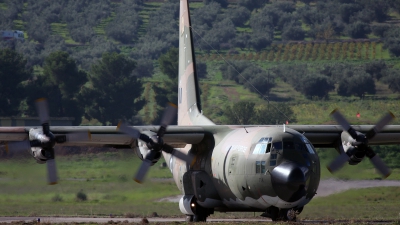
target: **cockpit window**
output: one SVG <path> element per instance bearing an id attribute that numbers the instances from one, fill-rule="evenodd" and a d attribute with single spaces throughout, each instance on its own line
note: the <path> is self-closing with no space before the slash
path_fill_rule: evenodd
<path id="1" fill-rule="evenodd" d="M 271 144 L 272 138 L 270 137 L 264 137 L 260 139 L 258 145 L 257 143 L 253 151 L 253 154 L 262 154 L 269 153 L 271 148 Z"/>
<path id="2" fill-rule="evenodd" d="M 275 150 L 281 150 L 282 148 L 282 142 L 275 142 L 274 144 L 273 142 L 273 146 Z"/>
<path id="3" fill-rule="evenodd" d="M 310 143 L 306 137 L 302 136 L 301 137 L 302 140 L 305 144 Z"/>
<path id="4" fill-rule="evenodd" d="M 266 152 L 267 147 L 267 143 L 260 143 L 256 145 L 254 149 L 253 154 L 265 154 Z"/>
<path id="5" fill-rule="evenodd" d="M 315 154 L 315 152 L 312 146 L 310 145 L 312 144 L 306 144 L 307 150 L 308 150 L 310 154 Z"/>
<path id="6" fill-rule="evenodd" d="M 283 148 L 284 150 L 288 149 L 293 150 L 295 149 L 295 146 L 293 142 L 291 141 L 284 141 L 283 144 Z"/>

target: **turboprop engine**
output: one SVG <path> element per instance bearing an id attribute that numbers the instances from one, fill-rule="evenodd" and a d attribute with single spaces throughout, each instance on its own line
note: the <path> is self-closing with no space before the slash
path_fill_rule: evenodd
<path id="1" fill-rule="evenodd" d="M 368 141 L 373 138 L 377 134 L 382 131 L 384 127 L 388 124 L 394 119 L 394 115 L 389 111 L 385 116 L 381 118 L 376 125 L 365 134 L 355 130 L 338 110 L 334 110 L 331 114 L 338 123 L 342 126 L 343 130 L 341 137 L 342 146 L 343 148 L 338 157 L 330 163 L 327 167 L 330 172 L 334 172 L 338 170 L 347 162 L 352 165 L 358 164 L 366 155 L 374 166 L 384 178 L 388 177 L 391 173 L 391 170 L 389 168 L 373 150 L 369 145 Z"/>
<path id="2" fill-rule="evenodd" d="M 147 155 L 152 152 L 147 143 L 139 139 L 137 141 L 137 146 L 135 146 L 135 153 L 138 157 L 140 159 L 143 161 L 145 160 L 147 156 Z M 153 165 L 158 162 L 162 155 L 161 152 L 156 152 L 159 154 L 156 154 L 152 153 L 153 154 L 154 154 L 151 159 L 152 165 Z M 149 137 L 153 140 L 156 140 L 157 138 L 157 134 L 153 132 L 147 131 L 149 132 L 142 132 Z"/>
<path id="3" fill-rule="evenodd" d="M 170 145 L 164 143 L 163 138 L 168 125 L 172 123 L 177 113 L 177 106 L 171 103 L 167 105 L 161 120 L 161 125 L 156 133 L 152 132 L 145 132 L 141 133 L 140 131 L 133 127 L 131 127 L 124 123 L 120 122 L 117 127 L 119 131 L 128 135 L 134 139 L 138 141 L 138 149 L 136 149 L 136 153 L 142 161 L 141 165 L 135 176 L 134 180 L 139 183 L 143 181 L 148 171 L 151 166 L 158 162 L 163 152 L 173 155 L 173 156 L 189 163 L 192 163 L 193 157 L 174 148 Z"/>
<path id="4" fill-rule="evenodd" d="M 354 143 L 355 141 L 348 132 L 344 131 L 343 131 L 341 135 L 342 144 L 343 150 L 349 157 L 348 163 L 351 165 L 356 165 L 362 161 L 366 154 L 365 151 L 363 151 L 360 149 L 352 145 L 353 141 Z M 362 135 L 362 134 L 356 131 L 356 132 L 358 136 Z"/>

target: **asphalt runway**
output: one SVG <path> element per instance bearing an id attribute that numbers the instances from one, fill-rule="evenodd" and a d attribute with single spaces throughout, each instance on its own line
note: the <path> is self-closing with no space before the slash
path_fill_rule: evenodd
<path id="1" fill-rule="evenodd" d="M 114 223 L 142 223 L 142 218 L 94 218 L 72 217 L 40 217 L 40 223 L 49 223 L 53 224 L 62 223 L 97 223 L 101 224 L 113 222 Z M 389 220 L 359 220 L 361 221 L 353 220 L 312 220 L 300 220 L 299 224 L 362 224 L 392 224 L 397 221 Z M 243 222 L 250 223 L 263 223 L 268 222 L 273 223 L 270 219 L 266 218 L 252 219 L 248 218 L 238 219 L 222 219 L 211 218 L 207 219 L 207 223 L 239 223 Z M 38 217 L 0 217 L 0 223 L 12 223 L 21 222 L 21 224 L 26 223 L 37 223 Z M 149 223 L 167 223 L 165 224 L 180 222 L 185 222 L 185 217 L 169 218 L 161 218 L 155 217 L 153 218 L 147 218 Z"/>
<path id="2" fill-rule="evenodd" d="M 43 223 L 87 223 L 91 222 L 98 223 L 108 223 L 109 221 L 120 222 L 138 223 L 142 222 L 142 218 L 92 218 L 70 217 L 40 217 L 40 222 Z M 216 219 L 208 218 L 206 222 L 266 222 L 272 222 L 269 218 L 262 219 L 251 219 L 247 218 L 243 219 Z M 27 222 L 37 221 L 38 217 L 0 217 L 0 223 L 9 223 L 22 221 Z M 183 215 L 182 217 L 172 218 L 161 218 L 157 217 L 151 218 L 146 218 L 150 223 L 161 222 L 185 222 L 185 218 Z"/>

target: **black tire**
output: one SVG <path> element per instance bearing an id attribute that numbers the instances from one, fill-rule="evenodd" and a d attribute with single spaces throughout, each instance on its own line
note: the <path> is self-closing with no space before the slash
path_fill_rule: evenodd
<path id="1" fill-rule="evenodd" d="M 290 209 L 281 209 L 279 215 L 280 213 L 280 219 L 281 217 L 283 221 L 296 222 L 296 215 L 294 215 L 294 216 L 290 218 L 288 217 L 288 213 Z"/>
<path id="2" fill-rule="evenodd" d="M 188 222 L 193 222 L 193 217 L 195 216 L 191 215 L 186 215 L 186 217 L 185 222 L 190 223 Z"/>
<path id="3" fill-rule="evenodd" d="M 277 221 L 279 218 L 279 208 L 271 206 L 269 211 L 271 218 L 272 221 Z"/>
<path id="4" fill-rule="evenodd" d="M 206 222 L 206 216 L 200 215 L 195 214 L 193 217 L 193 222 Z"/>

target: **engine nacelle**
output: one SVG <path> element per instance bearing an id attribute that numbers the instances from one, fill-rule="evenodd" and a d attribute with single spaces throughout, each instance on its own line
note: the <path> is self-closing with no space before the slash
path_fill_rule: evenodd
<path id="1" fill-rule="evenodd" d="M 356 147 L 351 144 L 355 142 L 355 141 L 350 135 L 348 132 L 344 131 L 345 132 L 342 132 L 341 136 L 343 151 L 350 157 L 349 161 L 348 161 L 350 165 L 356 165 L 362 161 L 365 156 L 365 152 L 363 151 L 361 151 Z"/>
<path id="2" fill-rule="evenodd" d="M 37 163 L 42 164 L 46 163 L 47 159 L 44 155 L 44 150 L 43 152 L 42 148 L 38 147 L 32 147 L 30 152 L 33 157 L 34 157 L 37 162 Z"/>
<path id="3" fill-rule="evenodd" d="M 34 157 L 37 162 L 37 163 L 42 164 L 46 163 L 47 159 L 44 154 L 44 152 L 41 147 L 31 147 L 31 149 L 30 154 Z M 33 128 L 29 130 L 29 139 L 30 141 L 35 140 L 43 141 L 47 141 L 48 139 L 43 133 L 43 132 L 42 128 Z"/>
<path id="4" fill-rule="evenodd" d="M 348 151 L 346 152 L 349 156 L 350 153 L 350 157 L 349 164 L 352 165 L 356 165 L 362 161 L 365 156 L 365 152 L 364 151 L 360 151 L 355 147 L 349 147 Z"/>
<path id="5" fill-rule="evenodd" d="M 148 148 L 146 143 L 138 139 L 137 142 L 137 146 L 134 147 L 135 153 L 138 157 L 140 159 L 143 161 L 150 152 L 150 149 Z M 152 165 L 153 165 L 158 162 L 162 155 L 161 152 L 156 152 L 158 153 L 152 153 L 156 155 L 154 157 L 153 155 Z M 150 137 L 155 136 L 156 134 L 156 133 L 148 131 L 144 132 L 143 133 Z"/>

